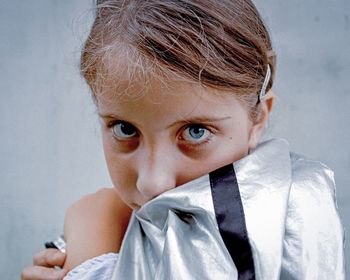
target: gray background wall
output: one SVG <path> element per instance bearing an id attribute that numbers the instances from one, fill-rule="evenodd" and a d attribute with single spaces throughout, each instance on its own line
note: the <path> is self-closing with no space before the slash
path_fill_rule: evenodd
<path id="1" fill-rule="evenodd" d="M 79 76 L 78 65 L 79 52 L 91 22 L 91 0 L 42 0 L 28 1 L 14 0 L 10 1 L 0 0 L 0 226 L 0 279 L 18 279 L 22 267 L 31 263 L 32 254 L 42 248 L 44 241 L 49 240 L 61 233 L 65 209 L 82 195 L 93 191 L 100 187 L 111 185 L 104 160 L 95 109 L 89 97 L 88 89 Z M 269 26 L 278 55 L 278 71 L 275 87 L 278 99 L 270 124 L 268 137 L 286 137 L 294 150 L 324 162 L 334 169 L 336 176 L 338 205 L 347 232 L 350 233 L 350 204 L 350 152 L 349 148 L 350 128 L 350 0 L 292 0 L 288 1 L 270 0 L 257 0 L 256 3 Z M 350 251 L 348 245 L 347 252 L 348 271 Z"/>

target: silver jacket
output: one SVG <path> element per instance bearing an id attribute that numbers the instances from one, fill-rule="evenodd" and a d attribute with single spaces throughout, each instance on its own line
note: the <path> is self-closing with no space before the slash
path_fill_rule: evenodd
<path id="1" fill-rule="evenodd" d="M 344 258 L 344 233 L 337 209 L 333 173 L 328 167 L 317 161 L 309 160 L 290 152 L 288 142 L 282 139 L 273 139 L 262 143 L 250 154 L 238 161 L 162 194 L 145 204 L 141 209 L 133 214 L 127 230 L 113 275 L 113 279 L 156 279 L 264 279 L 268 280 L 279 279 L 345 279 Z"/>

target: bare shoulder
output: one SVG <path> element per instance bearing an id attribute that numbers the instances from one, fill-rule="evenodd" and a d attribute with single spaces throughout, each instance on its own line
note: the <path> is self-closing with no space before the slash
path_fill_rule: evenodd
<path id="1" fill-rule="evenodd" d="M 86 195 L 70 206 L 66 213 L 64 233 L 67 245 L 67 257 L 65 267 L 71 269 L 88 259 L 92 258 L 105 253 L 114 252 L 119 252 L 120 247 L 131 213 L 131 209 L 123 202 L 112 188 L 103 188 L 92 194 Z"/>
<path id="2" fill-rule="evenodd" d="M 123 201 L 122 201 L 114 190 L 113 188 L 101 188 L 94 193 L 86 195 L 81 198 L 76 202 L 72 204 L 68 210 L 68 212 L 73 212 L 77 209 L 84 208 L 84 210 L 92 210 L 91 206 L 92 203 L 96 206 L 104 205 L 108 207 L 112 207 L 121 208 L 127 207 Z"/>

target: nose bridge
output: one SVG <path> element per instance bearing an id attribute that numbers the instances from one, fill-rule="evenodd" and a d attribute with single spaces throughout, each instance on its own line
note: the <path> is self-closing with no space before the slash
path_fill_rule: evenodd
<path id="1" fill-rule="evenodd" d="M 146 197 L 150 199 L 166 191 L 175 187 L 176 181 L 176 170 L 171 157 L 170 152 L 170 147 L 167 147 L 166 143 L 159 142 L 143 147 L 143 150 L 140 155 L 138 163 L 138 172 L 137 187 L 140 192 Z"/>

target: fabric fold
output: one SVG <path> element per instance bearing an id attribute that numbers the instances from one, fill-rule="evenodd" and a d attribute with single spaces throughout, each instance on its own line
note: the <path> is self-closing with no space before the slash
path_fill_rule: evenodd
<path id="1" fill-rule="evenodd" d="M 320 225 L 318 235 L 323 238 L 313 240 L 311 244 L 303 242 L 304 232 L 308 233 L 310 229 L 309 224 L 301 224 L 299 209 L 305 209 L 306 205 L 293 206 L 299 203 L 296 199 L 302 196 L 297 192 L 302 192 L 307 196 L 309 190 L 318 190 L 320 180 L 331 182 L 328 178 L 329 169 L 318 162 L 308 162 L 301 171 L 296 172 L 296 166 L 300 165 L 301 157 L 290 153 L 288 142 L 282 139 L 273 139 L 262 143 L 247 156 L 236 162 L 161 194 L 141 207 L 139 211 L 133 213 L 121 249 L 112 279 L 158 280 L 169 279 L 260 279 L 273 280 L 288 275 L 292 276 L 282 279 L 305 279 L 297 275 L 306 275 L 307 266 L 301 264 L 300 256 L 317 252 L 314 247 L 322 249 L 321 240 L 333 239 L 331 246 L 336 252 L 332 260 L 337 269 L 332 273 L 320 265 L 317 273 L 327 272 L 328 279 L 344 279 L 344 270 L 342 244 L 343 233 L 334 200 L 333 185 L 328 186 L 327 191 L 318 191 L 314 194 L 321 200 L 328 203 L 316 205 L 326 215 L 328 224 L 335 227 L 335 234 L 326 228 L 326 223 Z M 292 186 L 296 191 L 290 196 Z M 299 270 L 293 272 L 293 265 Z M 304 181 L 307 173 L 307 185 Z M 301 230 L 297 234 L 294 229 Z M 302 185 L 306 190 L 299 189 Z M 304 246 L 299 249 L 298 244 Z"/>

